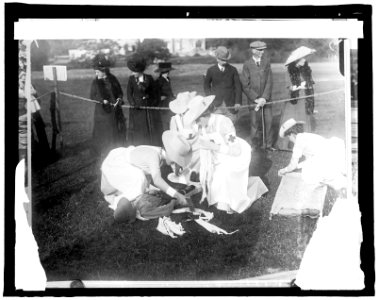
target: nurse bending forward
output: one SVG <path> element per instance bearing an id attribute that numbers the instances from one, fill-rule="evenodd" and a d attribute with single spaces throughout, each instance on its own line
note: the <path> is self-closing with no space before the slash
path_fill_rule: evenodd
<path id="1" fill-rule="evenodd" d="M 132 222 L 140 215 L 134 204 L 137 197 L 148 191 L 150 184 L 169 195 L 173 198 L 171 205 L 176 206 L 191 206 L 183 195 L 168 185 L 163 179 L 161 175 L 160 167 L 164 164 L 173 166 L 177 165 L 183 168 L 191 161 L 191 148 L 186 139 L 176 132 L 170 131 L 165 131 L 162 136 L 164 148 L 142 145 L 117 148 L 111 151 L 105 159 L 101 167 L 102 174 L 101 183 L 101 190 L 104 195 L 105 200 L 109 203 L 109 207 L 114 210 L 114 217 L 116 221 L 123 222 Z"/>

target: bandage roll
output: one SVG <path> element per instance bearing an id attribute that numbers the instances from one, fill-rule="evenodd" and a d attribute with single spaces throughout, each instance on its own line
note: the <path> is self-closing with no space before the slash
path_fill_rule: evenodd
<path id="1" fill-rule="evenodd" d="M 174 198 L 177 191 L 171 187 L 170 187 L 166 190 L 166 194 Z"/>

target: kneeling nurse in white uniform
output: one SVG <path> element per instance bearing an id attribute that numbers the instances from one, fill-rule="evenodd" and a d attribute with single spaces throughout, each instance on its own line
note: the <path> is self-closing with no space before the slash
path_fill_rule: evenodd
<path id="1" fill-rule="evenodd" d="M 236 136 L 236 130 L 231 120 L 227 117 L 217 114 L 213 114 L 214 107 L 212 104 L 214 97 L 197 97 L 189 103 L 189 108 L 183 118 L 184 124 L 194 124 L 194 131 L 199 133 L 200 163 L 200 179 L 203 189 L 203 196 L 202 201 L 206 198 L 209 205 L 216 205 L 217 209 L 232 213 L 241 213 L 250 207 L 254 201 L 267 191 L 267 189 L 259 177 L 255 187 L 256 191 L 254 193 L 255 197 L 248 197 L 249 168 L 251 157 L 251 147 L 246 141 Z"/>
<path id="2" fill-rule="evenodd" d="M 290 162 L 288 166 L 278 171 L 278 175 L 282 176 L 297 169 L 302 169 L 302 177 L 305 182 L 312 184 L 326 184 L 338 191 L 347 187 L 345 151 L 345 145 L 342 139 L 334 137 L 328 139 L 316 134 L 304 132 L 304 124 L 293 119 L 289 119 L 281 126 L 279 134 L 282 137 L 288 137 L 290 141 L 294 143 L 293 153 Z M 299 163 L 299 159 L 304 156 L 305 160 Z"/>
<path id="3" fill-rule="evenodd" d="M 143 145 L 139 146 L 120 147 L 110 151 L 101 166 L 102 173 L 101 184 L 101 190 L 106 200 L 114 211 L 114 217 L 116 221 L 123 222 L 133 222 L 139 215 L 133 203 L 136 198 L 147 191 L 151 184 L 175 199 L 171 205 L 177 205 L 188 206 L 189 204 L 184 196 L 171 187 L 162 179 L 161 175 L 160 166 L 164 164 L 172 165 L 177 164 L 181 167 L 185 167 L 191 160 L 191 148 L 186 139 L 176 132 L 170 131 L 164 131 L 162 138 L 165 149 L 159 147 Z"/>

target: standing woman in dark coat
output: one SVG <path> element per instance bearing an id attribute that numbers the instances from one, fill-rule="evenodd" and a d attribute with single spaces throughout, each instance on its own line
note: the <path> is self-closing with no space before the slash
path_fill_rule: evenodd
<path id="1" fill-rule="evenodd" d="M 121 106 L 124 103 L 122 99 L 123 95 L 122 89 L 118 80 L 109 70 L 110 64 L 109 60 L 103 54 L 97 54 L 93 60 L 93 67 L 97 76 L 92 82 L 90 94 L 90 99 L 99 101 L 102 104 L 97 104 L 95 107 L 93 133 L 93 145 L 95 153 L 104 157 L 111 149 L 126 145 L 126 129 L 125 118 Z"/>
<path id="2" fill-rule="evenodd" d="M 316 51 L 305 46 L 301 46 L 292 52 L 285 64 L 287 68 L 287 81 L 289 81 L 289 97 L 294 99 L 285 103 L 282 110 L 280 123 L 281 125 L 286 121 L 292 118 L 298 121 L 304 122 L 304 131 L 309 133 L 315 131 L 315 121 L 314 112 L 315 114 L 314 105 L 315 107 L 314 98 L 314 89 L 313 87 L 314 83 L 312 76 L 312 71 L 306 59 L 310 55 Z M 292 150 L 292 143 L 286 139 L 280 137 L 277 142 L 277 148 L 284 150 Z M 296 98 L 307 96 L 307 99 L 296 99 Z"/>
<path id="3" fill-rule="evenodd" d="M 175 97 L 172 90 L 171 81 L 169 74 L 170 70 L 176 70 L 172 67 L 170 62 L 162 62 L 164 63 L 159 63 L 158 68 L 154 71 L 160 74 L 156 80 L 156 84 L 158 99 L 160 100 L 159 107 L 168 108 L 160 111 L 162 124 L 162 130 L 164 131 L 170 129 L 170 122 L 171 118 L 174 114 L 169 110 L 169 103 L 176 98 Z"/>
<path id="4" fill-rule="evenodd" d="M 161 146 L 162 142 L 161 141 L 162 131 L 161 127 L 160 114 L 159 110 L 153 110 L 139 107 L 157 107 L 159 104 L 159 100 L 157 96 L 154 80 L 152 76 L 144 73 L 146 66 L 146 62 L 144 58 L 138 54 L 134 54 L 127 60 L 127 67 L 132 71 L 132 75 L 129 78 L 127 86 L 127 98 L 129 102 L 134 108 L 130 108 L 129 121 L 129 136 L 128 141 L 130 145 L 146 145 Z"/>

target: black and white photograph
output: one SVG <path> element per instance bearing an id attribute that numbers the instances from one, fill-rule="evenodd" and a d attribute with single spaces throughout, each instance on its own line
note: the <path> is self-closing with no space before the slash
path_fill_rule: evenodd
<path id="1" fill-rule="evenodd" d="M 141 9 L 137 10 L 135 18 L 101 17 L 101 7 L 95 6 L 91 12 L 100 16 L 66 19 L 20 17 L 13 25 L 14 35 L 12 50 L 17 49 L 18 71 L 18 110 L 13 113 L 13 119 L 18 116 L 18 163 L 11 176 L 15 177 L 14 226 L 14 289 L 8 287 L 8 294 L 32 291 L 57 295 L 69 290 L 72 295 L 88 289 L 103 289 L 101 295 L 112 294 L 112 289 L 163 288 L 249 288 L 251 292 L 268 288 L 267 295 L 305 295 L 309 292 L 350 292 L 364 296 L 374 292 L 368 275 L 375 271 L 367 262 L 373 259 L 373 236 L 365 234 L 365 227 L 372 231 L 373 219 L 364 212 L 373 207 L 372 194 L 362 202 L 358 173 L 358 155 L 362 155 L 358 133 L 359 97 L 367 94 L 372 79 L 368 71 L 366 85 L 359 84 L 360 50 L 371 46 L 363 32 L 363 17 L 354 18 L 351 8 L 340 9 L 348 15 L 337 20 L 326 13 L 323 19 L 283 19 L 255 17 L 224 17 L 216 18 L 182 8 L 174 20 L 158 15 L 150 19 L 141 18 Z M 356 10 L 365 16 L 368 6 L 357 6 Z M 362 261 L 362 244 L 368 256 Z M 112 12 L 118 8 L 106 6 Z"/>

